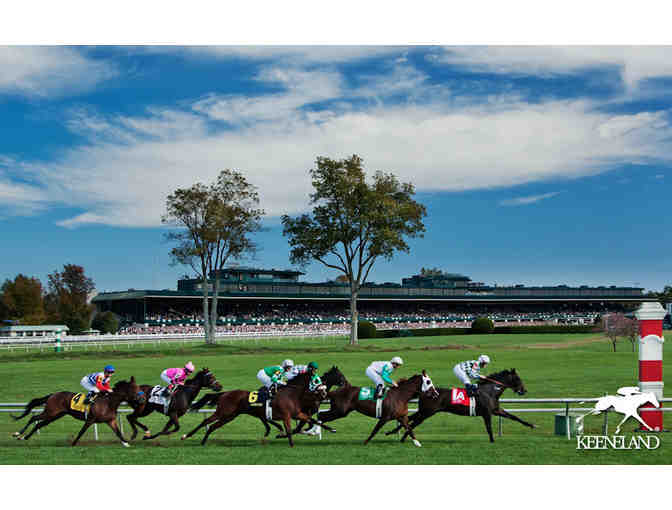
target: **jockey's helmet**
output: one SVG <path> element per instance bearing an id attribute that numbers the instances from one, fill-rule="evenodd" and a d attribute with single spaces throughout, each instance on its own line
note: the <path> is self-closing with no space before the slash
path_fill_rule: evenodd
<path id="1" fill-rule="evenodd" d="M 104 367 L 104 372 L 110 373 L 114 373 L 115 371 L 115 369 L 113 365 L 108 365 Z"/>
<path id="2" fill-rule="evenodd" d="M 490 363 L 490 359 L 488 355 L 483 354 L 479 356 L 478 361 L 479 363 L 484 364 L 488 364 Z"/>
<path id="3" fill-rule="evenodd" d="M 401 357 L 397 356 L 396 356 L 391 359 L 391 363 L 398 365 L 403 365 L 403 361 Z"/>
<path id="4" fill-rule="evenodd" d="M 318 364 L 316 362 L 312 361 L 307 364 L 308 368 L 311 369 L 317 370 L 318 368 Z"/>
<path id="5" fill-rule="evenodd" d="M 185 364 L 184 369 L 188 372 L 193 373 L 195 369 L 195 368 L 192 362 L 190 361 Z"/>
<path id="6" fill-rule="evenodd" d="M 295 365 L 294 364 L 293 360 L 289 359 L 285 359 L 282 363 L 282 368 L 286 370 L 291 368 Z"/>

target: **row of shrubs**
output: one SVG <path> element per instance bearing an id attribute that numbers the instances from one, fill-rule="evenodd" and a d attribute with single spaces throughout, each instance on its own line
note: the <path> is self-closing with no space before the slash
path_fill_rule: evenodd
<path id="1" fill-rule="evenodd" d="M 516 334 L 577 333 L 588 333 L 597 331 L 595 325 L 543 326 L 505 326 L 495 328 L 492 320 L 483 317 L 475 319 L 470 328 L 430 328 L 414 329 L 384 330 L 378 331 L 373 323 L 361 320 L 358 324 L 358 338 L 362 339 L 373 338 L 391 338 L 415 336 L 419 337 L 430 336 L 443 336 L 477 334 Z"/>

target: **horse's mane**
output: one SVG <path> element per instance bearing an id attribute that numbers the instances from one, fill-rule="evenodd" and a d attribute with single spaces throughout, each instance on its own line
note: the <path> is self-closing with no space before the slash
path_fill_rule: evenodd
<path id="1" fill-rule="evenodd" d="M 196 372 L 192 378 L 185 380 L 185 385 L 193 385 L 199 377 L 209 372 L 209 368 L 204 368 Z"/>
<path id="2" fill-rule="evenodd" d="M 488 378 L 493 379 L 500 381 L 503 378 L 510 376 L 513 372 L 512 370 L 502 370 L 502 371 L 487 375 Z"/>
<path id="3" fill-rule="evenodd" d="M 115 392 L 125 389 L 131 384 L 130 381 L 122 380 L 114 384 L 112 390 Z"/>
<path id="4" fill-rule="evenodd" d="M 400 384 L 402 384 L 408 382 L 413 379 L 419 377 L 421 377 L 421 374 L 415 374 L 407 378 L 400 378 L 397 383 Z"/>

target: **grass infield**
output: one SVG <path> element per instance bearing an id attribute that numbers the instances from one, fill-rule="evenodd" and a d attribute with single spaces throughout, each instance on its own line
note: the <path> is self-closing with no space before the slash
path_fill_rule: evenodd
<path id="1" fill-rule="evenodd" d="M 637 384 L 637 354 L 627 342 L 620 343 L 615 354 L 606 338 L 593 334 L 524 334 L 386 339 L 363 341 L 358 348 L 345 347 L 345 338 L 313 339 L 279 339 L 235 341 L 213 346 L 174 343 L 154 346 L 122 346 L 111 349 L 77 350 L 58 353 L 35 350 L 0 351 L 0 402 L 24 402 L 59 390 L 80 391 L 79 381 L 83 375 L 110 363 L 117 367 L 116 380 L 134 375 L 141 384 L 158 384 L 161 370 L 192 360 L 198 368 L 208 366 L 226 389 L 257 389 L 256 373 L 260 368 L 292 357 L 296 363 L 319 362 L 321 373 L 335 363 L 353 385 L 369 384 L 364 372 L 370 361 L 390 358 L 394 353 L 403 357 L 405 364 L 394 376 L 407 377 L 425 368 L 437 386 L 446 387 L 457 384 L 451 370 L 455 363 L 487 352 L 493 360 L 489 372 L 516 367 L 529 391 L 525 398 L 597 397 L 614 393 L 618 387 Z M 660 434 L 660 447 L 655 450 L 577 450 L 577 441 L 554 435 L 554 413 L 519 413 L 522 418 L 539 426 L 535 431 L 504 419 L 504 435 L 490 445 L 481 417 L 468 418 L 442 413 L 431 418 L 416 430 L 422 449 L 380 432 L 367 447 L 362 444 L 376 422 L 355 412 L 331 424 L 337 433 L 324 432 L 323 440 L 298 435 L 294 449 L 283 439 L 262 439 L 263 427 L 257 419 L 243 415 L 214 433 L 205 447 L 200 446 L 201 432 L 189 440 L 181 441 L 179 436 L 195 427 L 206 415 L 191 413 L 181 418 L 181 432 L 150 441 L 135 440 L 131 448 L 123 448 L 106 425 L 99 425 L 100 440 L 95 442 L 90 428 L 76 448 L 68 445 L 83 424 L 66 415 L 23 443 L 10 437 L 21 425 L 4 412 L 0 414 L 0 464 L 472 464 L 668 464 L 672 450 L 672 435 Z M 140 420 L 154 432 L 162 428 L 167 419 L 157 413 Z M 585 434 L 601 434 L 603 417 L 587 417 Z M 619 415 L 611 414 L 609 432 L 613 434 Z M 622 430 L 629 437 L 636 425 L 633 419 Z M 558 405 L 528 404 L 524 407 L 562 407 Z M 508 390 L 503 398 L 521 398 Z M 125 436 L 131 430 L 123 414 Z M 510 410 L 522 406 L 507 403 Z M 390 423 L 382 430 L 389 430 L 395 425 Z M 492 422 L 496 433 L 497 418 Z"/>

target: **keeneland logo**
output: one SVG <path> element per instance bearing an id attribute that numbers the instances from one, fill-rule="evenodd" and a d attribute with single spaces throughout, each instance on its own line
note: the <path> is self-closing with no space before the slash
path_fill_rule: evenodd
<path id="1" fill-rule="evenodd" d="M 589 415 L 597 415 L 610 409 L 624 415 L 623 420 L 618 424 L 614 436 L 600 435 L 577 435 L 577 449 L 595 450 L 612 448 L 621 450 L 630 449 L 657 449 L 660 445 L 660 439 L 656 436 L 649 435 L 645 436 L 633 436 L 628 440 L 623 435 L 618 435 L 622 426 L 628 418 L 633 417 L 649 430 L 653 430 L 648 424 L 644 422 L 637 412 L 638 408 L 644 404 L 649 403 L 658 409 L 660 405 L 654 393 L 643 393 L 636 387 L 622 387 L 617 390 L 618 396 L 606 396 L 599 399 L 595 404 L 594 409 L 575 419 L 579 428 L 582 432 L 584 418 Z"/>
<path id="2" fill-rule="evenodd" d="M 585 435 L 577 436 L 577 450 L 604 450 L 608 449 L 629 450 L 635 449 L 639 450 L 643 448 L 648 450 L 657 449 L 660 445 L 660 439 L 656 436 L 651 435 L 643 436 L 632 436 L 629 440 L 624 436 Z"/>

